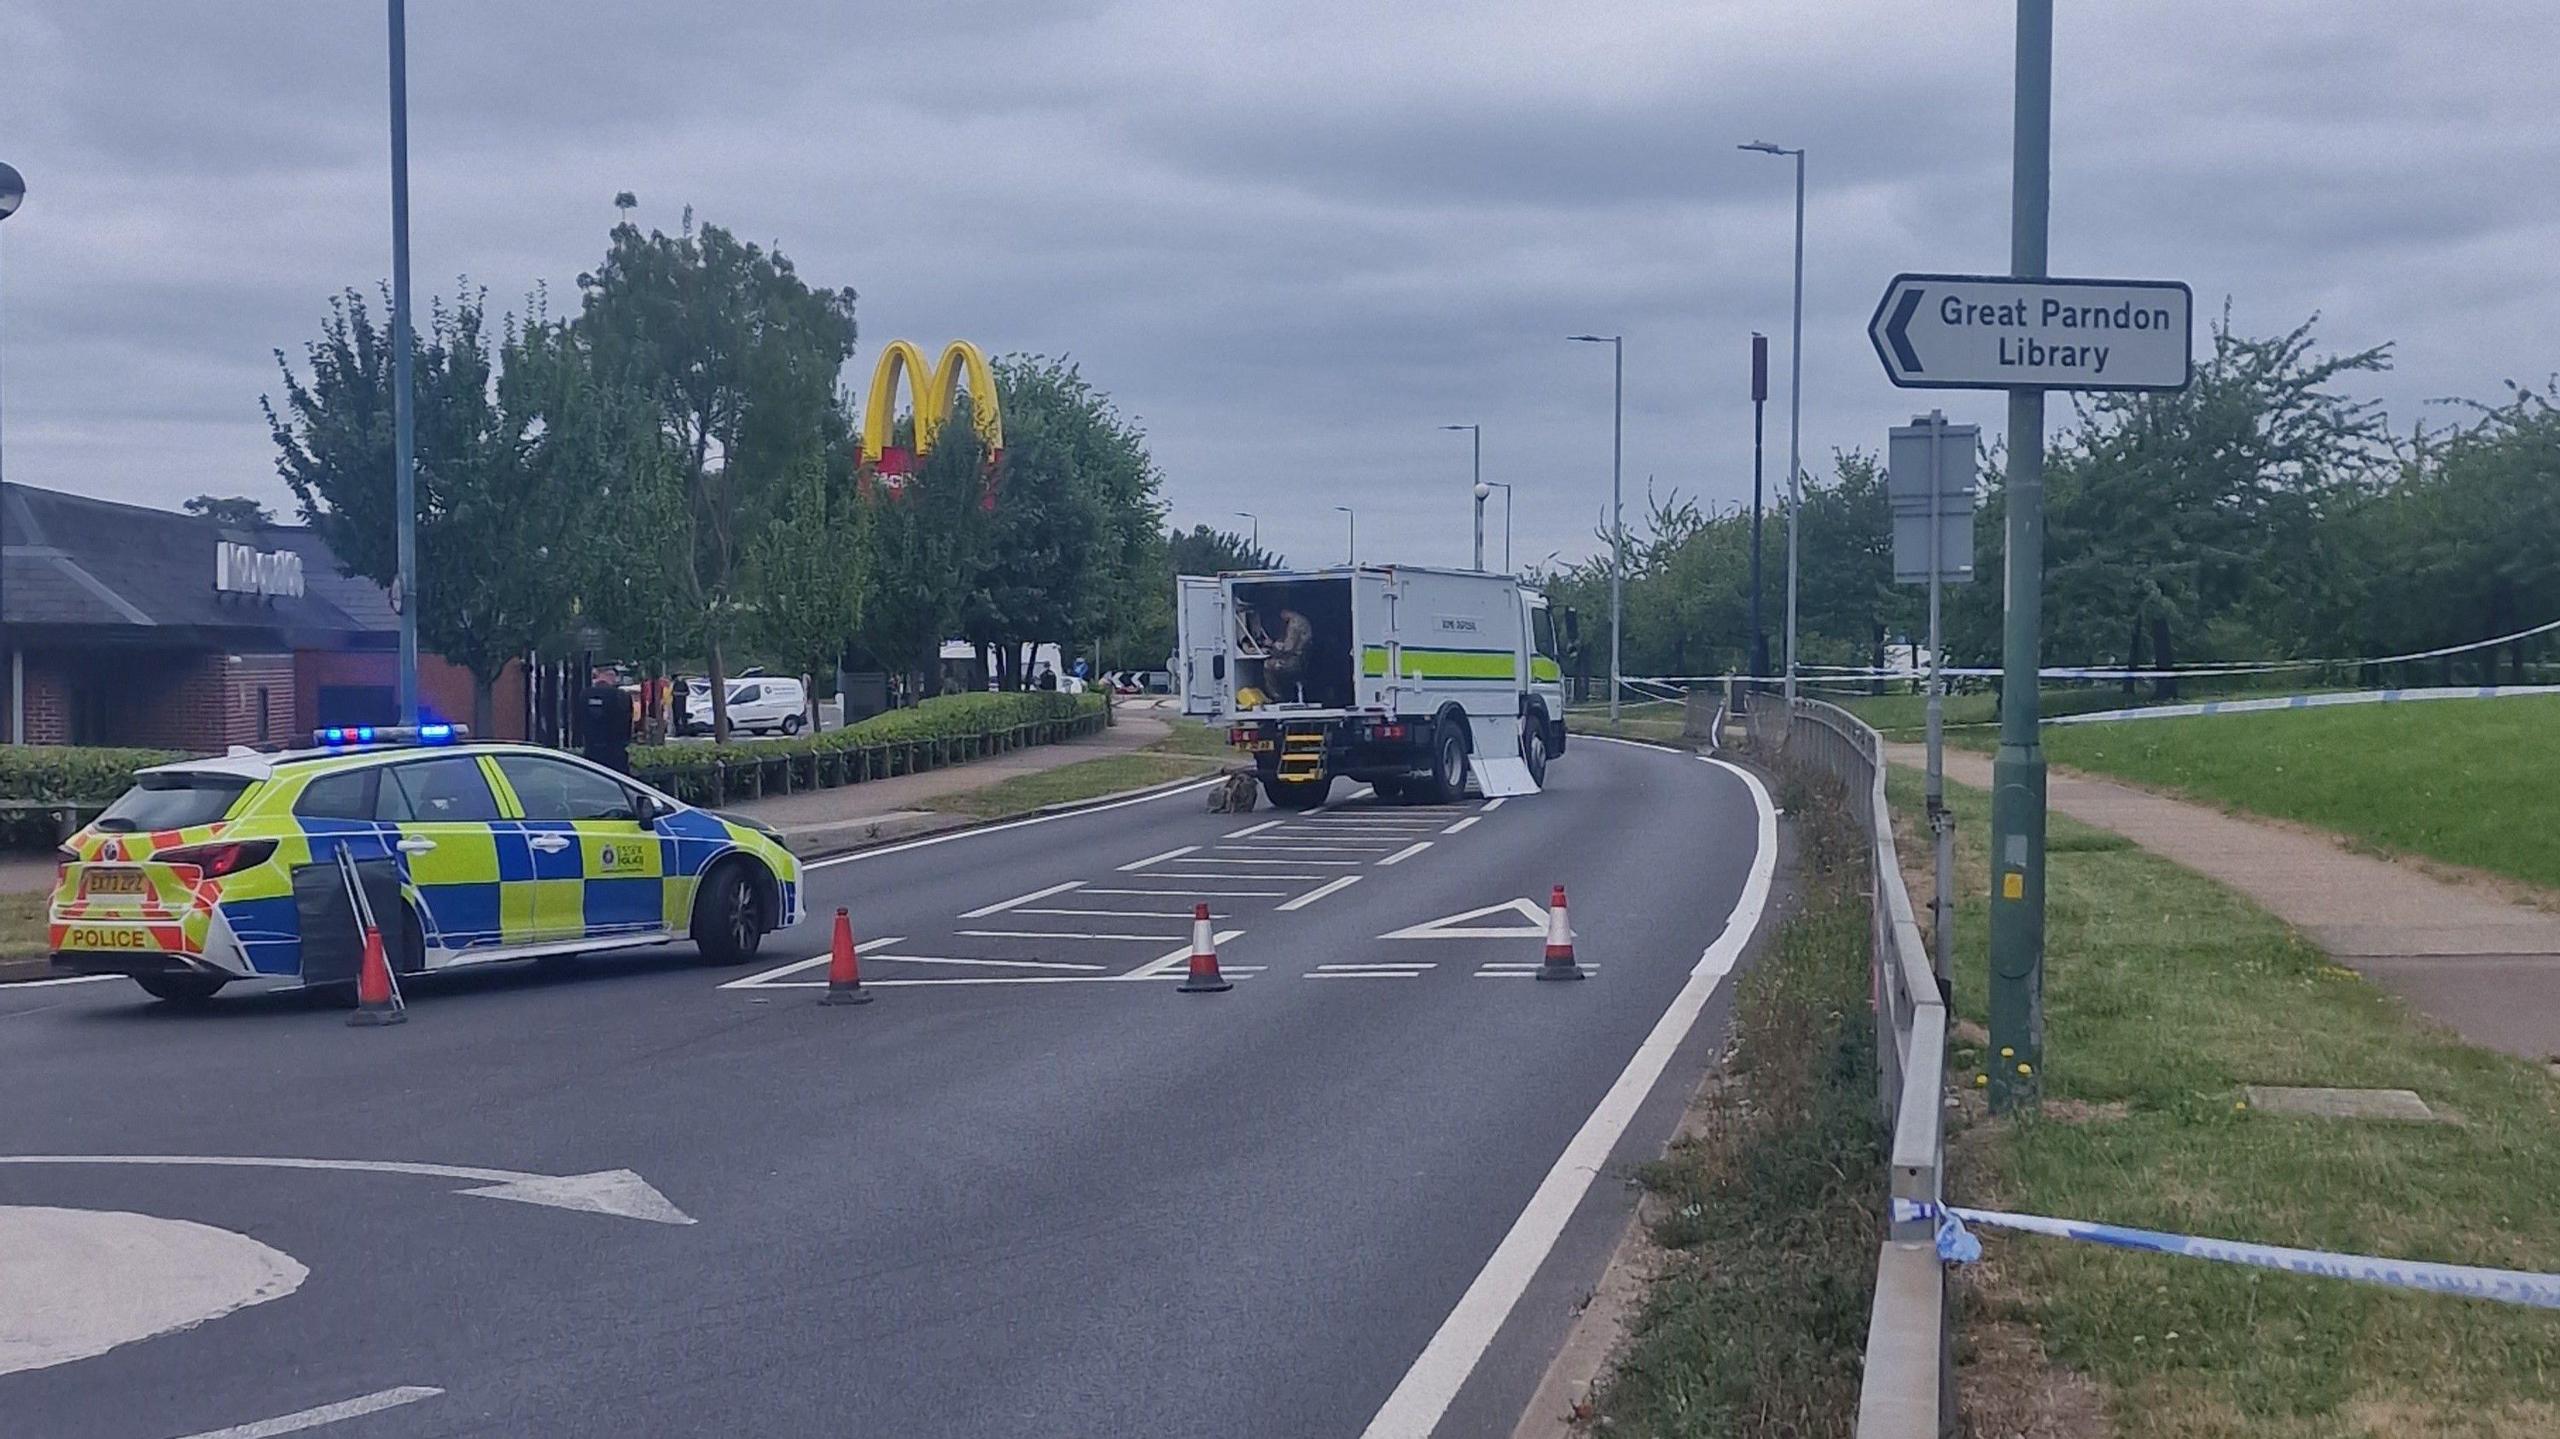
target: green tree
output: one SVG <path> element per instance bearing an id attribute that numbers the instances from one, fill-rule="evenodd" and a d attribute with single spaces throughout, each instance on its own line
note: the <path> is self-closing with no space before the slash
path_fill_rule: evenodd
<path id="1" fill-rule="evenodd" d="M 585 507 L 580 478 L 591 473 L 573 423 L 555 427 L 550 419 L 578 382 L 557 328 L 536 311 L 524 321 L 506 320 L 494 349 L 485 329 L 483 296 L 469 291 L 450 305 L 434 303 L 425 332 L 413 337 L 418 573 L 411 594 L 422 645 L 467 669 L 474 681 L 473 724 L 487 732 L 498 673 L 565 622 L 577 584 L 570 557 Z M 320 338 L 306 347 L 307 378 L 280 352 L 283 404 L 260 398 L 279 453 L 278 468 L 308 521 L 350 572 L 389 586 L 397 574 L 389 334 L 375 325 L 361 296 L 351 290 L 333 301 Z"/>
<path id="2" fill-rule="evenodd" d="M 1279 553 L 1261 550 L 1243 535 L 1196 523 L 1189 531 L 1177 529 L 1168 532 L 1165 549 L 1168 564 L 1164 576 L 1168 588 L 1174 575 L 1213 576 L 1224 572 L 1284 568 L 1286 561 Z"/>
<path id="3" fill-rule="evenodd" d="M 849 485 L 832 482 L 825 465 L 812 457 L 797 464 L 784 481 L 778 507 L 751 547 L 750 568 L 758 640 L 808 678 L 808 720 L 813 731 L 820 727 L 819 694 L 861 619 L 866 589 L 869 507 L 860 504 Z"/>
<path id="4" fill-rule="evenodd" d="M 965 396 L 960 410 L 944 428 L 939 441 L 908 476 L 867 480 L 860 498 L 867 509 L 871 582 L 857 633 L 862 643 L 894 673 L 930 678 L 938 671 L 940 642 L 955 635 L 981 565 L 987 528 L 985 448 L 968 420 Z"/>
<path id="5" fill-rule="evenodd" d="M 679 594 L 701 618 L 716 736 L 727 735 L 725 650 L 743 607 L 738 588 L 748 545 L 763 526 L 774 492 L 794 466 L 822 454 L 845 431 L 836 379 L 855 342 L 854 292 L 809 287 L 786 258 L 708 224 L 695 231 L 689 209 L 681 233 L 643 232 L 627 219 L 615 227 L 604 263 L 579 281 L 586 295 L 575 333 L 603 379 L 648 399 L 676 464 L 689 518 L 690 555 L 678 575 Z"/>
<path id="6" fill-rule="evenodd" d="M 248 529 L 256 529 L 273 525 L 276 519 L 265 504 L 246 497 L 219 497 L 208 494 L 200 494 L 182 503 L 185 513 L 206 518 L 221 526 Z"/>

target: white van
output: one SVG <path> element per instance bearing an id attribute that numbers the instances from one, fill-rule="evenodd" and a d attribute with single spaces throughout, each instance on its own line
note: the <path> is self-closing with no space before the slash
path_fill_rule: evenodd
<path id="1" fill-rule="evenodd" d="M 807 725 L 807 689 L 799 678 L 760 676 L 730 680 L 726 688 L 728 717 L 733 733 L 776 733 L 795 736 Z M 697 681 L 688 686 L 686 728 L 689 734 L 704 735 L 711 733 L 714 719 L 706 682 Z"/>

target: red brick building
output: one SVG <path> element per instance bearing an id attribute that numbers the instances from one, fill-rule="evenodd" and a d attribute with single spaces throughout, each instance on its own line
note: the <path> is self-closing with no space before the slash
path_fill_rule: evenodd
<path id="1" fill-rule="evenodd" d="M 396 723 L 397 617 L 380 585 L 340 574 L 337 559 L 313 532 L 298 526 L 233 527 L 206 518 L 12 485 L 0 489 L 0 637 L 9 651 L 4 736 L 35 744 L 135 745 L 202 751 L 301 744 L 321 724 Z M 422 707 L 439 717 L 468 721 L 473 711 L 469 673 L 433 656 L 422 658 Z M 524 738 L 528 709 L 521 666 L 510 666 L 495 688 L 495 738 Z"/>

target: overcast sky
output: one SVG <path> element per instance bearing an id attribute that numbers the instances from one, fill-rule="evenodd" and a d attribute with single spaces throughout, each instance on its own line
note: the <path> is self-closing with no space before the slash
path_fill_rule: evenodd
<path id="1" fill-rule="evenodd" d="M 540 284 L 568 303 L 630 189 L 642 223 L 674 228 L 683 209 L 785 250 L 813 281 L 860 291 L 856 387 L 889 337 L 1069 355 L 1150 432 L 1176 522 L 1246 526 L 1297 561 L 1338 560 L 1353 504 L 1366 559 L 1459 564 L 1467 558 L 1467 439 L 1435 425 L 1482 422 L 1487 479 L 1517 484 L 1519 562 L 1591 550 L 1609 489 L 1609 355 L 1568 332 L 1627 335 L 1626 472 L 1631 518 L 1648 482 L 1725 503 L 1750 495 L 1749 331 L 1773 335 L 1770 478 L 1783 475 L 1791 197 L 1788 162 L 1732 148 L 1757 137 L 1811 149 L 1803 431 L 1809 468 L 1933 402 L 1885 385 L 1862 328 L 1892 272 L 2006 269 L 2012 7 L 2001 2 L 1617 0 L 1617 4 L 950 0 L 417 2 L 410 23 L 415 278 L 422 299 L 468 278 L 508 304 Z M 2397 342 L 2397 370 L 2376 387 L 2403 427 L 2437 396 L 2485 396 L 2560 368 L 2560 116 L 2552 103 L 2560 8 L 2525 0 L 2065 3 L 2058 28 L 2052 268 L 2059 274 L 2184 278 L 2208 313 L 2227 295 L 2244 330 L 2280 330 L 2319 310 L 2331 347 Z M 0 0 L 0 156 L 26 173 L 30 198 L 0 232 L 7 478 L 164 505 L 207 490 L 287 502 L 256 400 L 277 385 L 272 350 L 299 355 L 333 291 L 389 272 L 383 6 L 337 0 Z M 2000 424 L 1995 396 L 1937 395 L 1956 420 Z"/>

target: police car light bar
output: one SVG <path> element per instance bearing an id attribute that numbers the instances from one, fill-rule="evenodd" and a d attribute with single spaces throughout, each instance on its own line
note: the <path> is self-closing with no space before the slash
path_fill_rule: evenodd
<path id="1" fill-rule="evenodd" d="M 315 729 L 312 739 L 315 745 L 330 748 L 375 745 L 441 745 L 469 739 L 468 726 L 452 723 L 434 722 L 415 726 L 334 726 Z"/>

